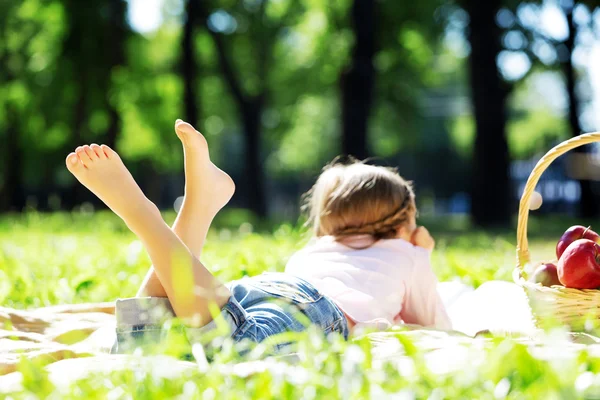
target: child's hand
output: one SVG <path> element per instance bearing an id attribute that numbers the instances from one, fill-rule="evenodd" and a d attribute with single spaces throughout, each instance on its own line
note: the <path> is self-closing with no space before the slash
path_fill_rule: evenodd
<path id="1" fill-rule="evenodd" d="M 435 245 L 435 241 L 430 234 L 426 228 L 422 226 L 416 228 L 412 235 L 411 242 L 413 245 L 424 248 L 430 251 L 434 249 Z"/>

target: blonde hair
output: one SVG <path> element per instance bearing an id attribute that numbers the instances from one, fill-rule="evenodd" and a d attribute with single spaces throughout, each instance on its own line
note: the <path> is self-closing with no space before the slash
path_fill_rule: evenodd
<path id="1" fill-rule="evenodd" d="M 376 240 L 396 237 L 397 229 L 409 221 L 410 217 L 416 215 L 415 196 L 410 182 L 404 180 L 395 169 L 370 165 L 354 160 L 347 164 L 342 164 L 335 160 L 324 168 L 313 187 L 305 194 L 304 208 L 308 213 L 307 225 L 312 225 L 314 235 L 318 237 L 329 235 L 340 238 L 358 234 L 369 234 Z"/>

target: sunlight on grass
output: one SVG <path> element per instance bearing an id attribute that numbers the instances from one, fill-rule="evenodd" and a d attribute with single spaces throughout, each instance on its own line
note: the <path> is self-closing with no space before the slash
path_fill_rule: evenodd
<path id="1" fill-rule="evenodd" d="M 62 386 L 51 380 L 42 365 L 23 359 L 19 369 L 23 377 L 22 387 L 12 398 L 146 398 L 214 399 L 223 397 L 241 399 L 399 398 L 406 399 L 429 398 L 443 399 L 470 398 L 535 398 L 556 399 L 597 398 L 600 393 L 600 360 L 594 347 L 555 348 L 551 343 L 530 345 L 502 338 L 476 340 L 449 336 L 441 347 L 432 347 L 409 331 L 388 332 L 380 342 L 367 335 L 346 343 L 339 337 L 325 338 L 313 329 L 301 334 L 293 334 L 295 354 L 292 358 L 274 357 L 261 362 L 270 351 L 265 342 L 242 356 L 228 340 L 208 365 L 202 349 L 193 349 L 177 332 L 179 325 L 175 322 L 165 336 L 166 340 L 158 352 L 177 357 L 194 354 L 198 362 L 184 362 L 166 356 L 136 357 L 118 367 L 81 376 L 74 385 Z M 27 308 L 56 304 L 107 301 L 134 295 L 150 263 L 143 247 L 118 219 L 108 212 L 92 214 L 32 214 L 0 218 L 0 299 L 4 307 Z M 426 223 L 438 241 L 432 264 L 441 281 L 456 279 L 477 286 L 489 280 L 510 280 L 515 263 L 515 239 L 513 231 L 482 232 L 471 228 L 465 220 L 457 219 Z M 290 255 L 309 240 L 302 230 L 289 225 L 266 227 L 258 234 L 247 224 L 236 228 L 235 218 L 226 217 L 210 235 L 201 259 L 223 282 L 267 271 L 282 271 Z M 577 221 L 555 219 L 542 223 L 534 218 L 531 223 L 531 245 L 533 256 L 552 260 L 556 241 L 562 230 Z M 165 218 L 171 222 L 174 216 L 169 213 Z M 386 357 L 373 357 L 378 351 Z"/>
<path id="2" fill-rule="evenodd" d="M 102 212 L 96 214 L 74 213 L 60 213 L 45 215 L 31 213 L 15 218 L 0 218 L 0 301 L 7 307 L 34 307 L 67 303 L 110 301 L 116 298 L 134 296 L 150 263 L 142 245 L 118 218 L 110 213 Z M 220 225 L 228 228 L 213 229 L 210 233 L 201 261 L 224 282 L 269 271 L 283 271 L 288 258 L 310 239 L 304 231 L 289 225 L 277 226 L 262 233 L 252 233 L 252 226 L 246 223 L 235 228 L 235 219 L 225 214 Z M 516 261 L 514 232 L 506 231 L 493 234 L 470 230 L 464 220 L 459 219 L 442 223 L 428 224 L 438 243 L 432 257 L 432 264 L 440 281 L 458 279 L 476 287 L 489 280 L 510 280 Z M 554 247 L 563 227 L 570 226 L 568 221 L 561 221 L 544 231 L 549 236 L 531 239 L 532 256 L 544 259 L 554 259 Z M 172 221 L 175 215 L 167 214 L 165 219 Z"/>

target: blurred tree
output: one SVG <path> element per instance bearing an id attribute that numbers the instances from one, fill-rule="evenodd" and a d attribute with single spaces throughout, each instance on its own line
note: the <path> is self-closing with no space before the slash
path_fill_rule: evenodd
<path id="1" fill-rule="evenodd" d="M 471 48 L 469 59 L 471 95 L 476 123 L 476 135 L 473 156 L 473 177 L 471 194 L 472 204 L 471 214 L 474 224 L 486 227 L 500 225 L 508 225 L 510 221 L 510 209 L 511 189 L 509 177 L 509 154 L 506 136 L 506 105 L 507 89 L 504 85 L 497 66 L 497 58 L 501 50 L 501 30 L 496 23 L 496 16 L 502 5 L 501 0 L 462 0 L 461 4 L 470 17 L 468 38 Z"/>
<path id="2" fill-rule="evenodd" d="M 596 7 L 600 6 L 600 2 L 596 0 L 581 1 L 577 2 L 561 0 L 561 8 L 566 17 L 568 28 L 568 33 L 566 38 L 562 44 L 566 50 L 561 60 L 563 70 L 565 77 L 569 109 L 568 112 L 568 119 L 572 136 L 576 136 L 583 133 L 580 122 L 581 110 L 580 103 L 576 89 L 577 79 L 576 67 L 574 67 L 573 58 L 576 47 L 576 41 L 578 34 L 578 26 L 574 19 L 574 9 L 577 4 L 585 4 L 593 10 Z M 583 179 L 579 181 L 581 190 L 581 195 L 579 209 L 580 216 L 584 218 L 592 218 L 600 216 L 600 202 L 598 196 L 594 193 L 591 180 L 587 179 Z M 589 152 L 589 145 L 575 149 L 575 151 L 581 154 L 585 154 Z"/>
<path id="3" fill-rule="evenodd" d="M 8 93 L 8 85 L 14 84 L 18 77 L 18 71 L 26 62 L 28 57 L 27 50 L 31 40 L 35 35 L 36 26 L 31 27 L 33 32 L 26 36 L 17 29 L 23 27 L 16 18 L 15 14 L 18 8 L 17 4 L 10 2 L 0 2 L 0 62 L 0 83 L 3 87 L 4 97 L 2 102 L 3 110 L 3 151 L 2 158 L 4 162 L 2 168 L 4 175 L 0 183 L 0 211 L 19 211 L 25 206 L 22 178 L 23 159 L 21 145 L 19 137 L 17 105 Z M 18 35 L 23 35 L 17 45 L 13 44 L 12 48 L 8 46 L 12 39 L 14 44 L 14 36 L 9 39 L 9 35 Z"/>
<path id="4" fill-rule="evenodd" d="M 421 133 L 418 124 L 422 116 L 421 102 L 427 89 L 433 89 L 442 83 L 435 71 L 435 53 L 439 48 L 446 21 L 434 17 L 438 8 L 444 5 L 444 0 L 426 0 L 408 7 L 400 3 L 387 1 L 381 2 L 355 0 L 345 10 L 338 5 L 337 16 L 329 9 L 330 20 L 334 20 L 338 30 L 351 31 L 351 47 L 346 65 L 340 72 L 341 96 L 342 152 L 363 158 L 374 152 L 381 155 L 391 155 L 397 153 L 399 146 L 388 146 L 393 143 L 403 143 L 405 151 L 413 143 L 412 150 L 418 147 L 427 148 L 427 141 L 418 140 Z"/>
<path id="5" fill-rule="evenodd" d="M 266 0 L 260 1 L 232 2 L 216 0 L 198 3 L 198 12 L 207 31 L 212 39 L 218 61 L 219 71 L 233 97 L 244 132 L 245 148 L 244 176 L 247 189 L 246 194 L 247 206 L 259 216 L 267 216 L 267 207 L 265 193 L 263 158 L 261 147 L 263 114 L 267 106 L 271 90 L 269 79 L 273 68 L 273 51 L 287 27 L 293 25 L 292 20 L 298 17 L 302 8 L 296 1 L 273 2 Z"/>
<path id="6" fill-rule="evenodd" d="M 67 145 L 71 147 L 82 144 L 82 140 L 101 140 L 111 146 L 115 146 L 120 129 L 120 117 L 116 107 L 112 89 L 112 81 L 114 72 L 125 64 L 125 45 L 130 29 L 126 22 L 127 2 L 123 0 L 103 0 L 88 4 L 72 0 L 62 0 L 67 18 L 67 34 L 63 47 L 63 79 L 69 85 L 62 90 L 73 90 L 76 94 L 72 118 L 72 132 L 71 139 Z"/>
<path id="7" fill-rule="evenodd" d="M 194 44 L 195 32 L 198 22 L 198 1 L 192 0 L 187 0 L 185 8 L 185 21 L 183 25 L 183 31 L 181 47 L 181 66 L 184 89 L 184 98 L 185 120 L 195 126 L 198 126 L 199 120 L 199 106 L 196 100 L 196 91 L 197 77 L 199 70 L 199 66 L 196 60 L 196 50 Z"/>
<path id="8" fill-rule="evenodd" d="M 342 150 L 360 157 L 376 154 L 406 168 L 408 176 L 433 187 L 432 195 L 450 196 L 466 184 L 434 181 L 421 160 L 435 159 L 435 170 L 450 171 L 455 159 L 450 151 L 444 120 L 458 115 L 462 149 L 474 148 L 474 214 L 482 225 L 506 222 L 503 195 L 508 164 L 505 129 L 509 132 L 510 155 L 527 158 L 565 131 L 556 121 L 560 114 L 525 107 L 512 108 L 516 96 L 510 96 L 510 122 L 504 127 L 506 97 L 512 87 L 525 88 L 523 77 L 507 78 L 499 60 L 507 53 L 528 55 L 534 76 L 541 70 L 563 68 L 561 62 L 537 63 L 535 46 L 544 32 L 530 35 L 520 24 L 520 6 L 527 10 L 535 1 L 500 0 L 482 5 L 470 0 L 458 0 L 471 17 L 470 47 L 451 55 L 439 49 L 438 44 L 449 42 L 441 10 L 457 10 L 454 29 L 466 29 L 469 18 L 449 1 L 427 0 L 407 5 L 400 2 L 364 0 L 249 0 L 165 1 L 162 25 L 154 32 L 132 33 L 125 22 L 126 0 L 100 0 L 89 4 L 70 0 L 24 0 L 20 2 L 0 2 L 0 23 L 10 28 L 0 33 L 0 56 L 7 71 L 0 70 L 0 118 L 2 190 L 23 206 L 26 196 L 37 195 L 56 188 L 77 187 L 64 169 L 64 154 L 84 142 L 100 141 L 115 144 L 146 191 L 163 205 L 171 204 L 179 181 L 165 177 L 181 167 L 180 146 L 172 131 L 173 120 L 183 114 L 206 134 L 211 144 L 211 155 L 241 183 L 236 205 L 251 207 L 260 214 L 266 213 L 267 198 L 274 211 L 283 203 L 271 194 L 294 193 L 309 181 L 324 163 Z M 471 48 L 469 74 L 475 112 L 474 120 L 459 101 L 467 87 L 467 70 L 462 63 Z M 83 188 L 78 196 L 65 195 L 68 206 L 90 199 Z M 468 150 L 456 171 L 467 177 Z M 521 31 L 526 38 L 518 48 L 510 47 Z M 565 49 L 565 43 L 549 40 L 553 47 Z M 43 11 L 52 5 L 54 20 Z M 502 25 L 500 13 L 512 21 Z M 6 184 L 19 189 L 6 191 Z M 28 152 L 18 151 L 27 143 Z M 33 33 L 29 44 L 23 42 Z"/>
<path id="9" fill-rule="evenodd" d="M 121 117 L 117 109 L 116 98 L 112 86 L 112 75 L 115 70 L 123 66 L 126 60 L 125 53 L 125 48 L 130 29 L 126 21 L 127 9 L 127 0 L 107 0 L 106 9 L 107 9 L 105 27 L 107 34 L 104 51 L 107 57 L 107 65 L 106 65 L 108 76 L 106 81 L 105 98 L 109 121 L 105 136 L 105 143 L 112 148 L 116 148 L 117 139 L 121 129 Z"/>
<path id="10" fill-rule="evenodd" d="M 582 110 L 581 102 L 576 89 L 577 85 L 578 72 L 573 59 L 577 48 L 580 28 L 579 24 L 575 21 L 574 14 L 577 7 L 585 7 L 592 13 L 600 4 L 598 0 L 560 0 L 556 3 L 564 15 L 567 27 L 567 33 L 563 40 L 559 40 L 552 36 L 550 32 L 531 22 L 527 24 L 520 22 L 516 28 L 527 36 L 529 46 L 519 49 L 525 52 L 534 65 L 540 65 L 547 69 L 559 70 L 564 76 L 568 108 L 567 113 L 567 120 L 571 136 L 577 136 L 583 132 L 580 121 Z M 597 196 L 593 190 L 592 180 L 579 180 L 581 194 L 579 208 L 580 216 L 587 218 L 600 216 L 600 204 Z M 519 3 L 521 7 L 526 7 L 533 11 L 539 19 L 545 8 L 555 3 L 537 1 Z M 540 56 L 542 46 L 550 47 L 555 55 L 548 60 L 548 56 Z M 573 150 L 578 153 L 584 154 L 590 151 L 589 145 Z M 588 25 L 592 25 L 591 17 Z"/>
<path id="11" fill-rule="evenodd" d="M 52 76 L 52 68 L 57 55 L 56 46 L 62 35 L 61 28 L 62 16 L 56 2 L 48 0 L 29 0 L 20 2 L 0 2 L 0 138 L 3 144 L 0 148 L 0 172 L 4 173 L 0 178 L 0 211 L 20 211 L 25 205 L 26 176 L 29 164 L 35 164 L 40 143 L 44 143 L 46 138 L 38 141 L 30 141 L 32 132 L 39 134 L 44 134 L 45 122 L 39 111 L 42 105 L 40 93 L 44 90 Z M 26 144 L 28 151 L 23 151 Z"/>
<path id="12" fill-rule="evenodd" d="M 4 121 L 3 127 L 4 135 L 2 148 L 4 149 L 2 156 L 4 160 L 3 170 L 4 176 L 0 184 L 0 211 L 21 211 L 25 205 L 25 201 L 23 179 L 23 159 L 21 142 L 19 139 L 19 123 L 17 107 L 10 99 L 5 99 L 3 107 Z M 16 79 L 9 68 L 5 68 L 1 81 L 4 84 L 8 84 Z M 7 65 L 8 52 L 5 51 L 0 59 L 0 65 Z M 3 11 L 1 15 L 6 15 Z"/>
<path id="13" fill-rule="evenodd" d="M 568 109 L 567 114 L 568 128 L 571 136 L 577 136 L 583 132 L 580 121 L 582 110 L 581 100 L 576 89 L 577 85 L 578 72 L 574 62 L 574 55 L 578 45 L 580 26 L 575 20 L 574 14 L 577 7 L 587 8 L 591 14 L 600 4 L 599 0 L 559 0 L 556 4 L 559 10 L 563 12 L 567 27 L 566 36 L 561 41 L 554 37 L 550 31 L 531 21 L 523 21 L 519 18 L 514 18 L 516 23 L 511 32 L 510 28 L 506 35 L 519 31 L 526 37 L 522 47 L 517 50 L 524 52 L 532 62 L 532 66 L 528 72 L 533 71 L 536 65 L 546 69 L 559 70 L 564 76 Z M 600 204 L 598 200 L 598 196 L 593 189 L 592 180 L 580 180 L 581 195 L 580 199 L 579 212 L 581 216 L 587 218 L 600 216 Z M 528 2 L 518 2 L 508 1 L 512 9 L 527 9 L 529 15 L 535 15 L 539 22 L 543 12 L 548 12 L 545 8 L 556 5 L 552 2 L 539 0 Z M 586 153 L 591 149 L 588 145 L 574 150 L 579 153 Z M 592 17 L 588 23 L 592 27 Z M 561 124 L 556 124 L 557 128 Z"/>
<path id="14" fill-rule="evenodd" d="M 47 107 L 45 111 L 53 123 L 61 125 L 66 134 L 60 146 L 54 148 L 52 158 L 62 159 L 76 147 L 85 143 L 102 142 L 114 148 L 122 131 L 121 114 L 118 109 L 118 97 L 113 85 L 114 76 L 124 65 L 126 60 L 125 47 L 131 30 L 126 21 L 127 2 L 123 0 L 104 0 L 87 3 L 71 0 L 60 0 L 64 10 L 66 19 L 65 23 L 66 35 L 62 45 L 62 51 L 57 74 L 48 92 Z M 71 186 L 64 197 L 64 206 L 71 207 L 84 201 L 96 200 L 80 185 L 75 184 Z M 52 101 L 58 93 L 63 100 L 58 104 Z"/>
<path id="15" fill-rule="evenodd" d="M 342 72 L 340 82 L 341 86 L 342 132 L 342 153 L 354 156 L 361 160 L 370 155 L 367 146 L 367 140 L 369 121 L 373 100 L 373 94 L 376 75 L 373 59 L 376 51 L 376 29 L 377 25 L 376 6 L 377 2 L 373 0 L 354 0 L 350 11 L 354 38 L 354 45 L 352 51 L 350 65 Z"/>
<path id="16" fill-rule="evenodd" d="M 273 67 L 271 71 L 269 105 L 264 117 L 269 171 L 272 176 L 289 186 L 297 185 L 300 180 L 305 189 L 325 163 L 341 152 L 343 146 L 341 116 L 342 112 L 341 76 L 351 63 L 351 51 L 354 38 L 351 27 L 351 0 L 333 1 L 304 1 L 305 9 L 297 9 L 295 18 L 289 18 L 289 24 L 283 32 L 273 50 Z"/>
<path id="17" fill-rule="evenodd" d="M 6 102 L 4 112 L 6 116 L 4 129 L 5 133 L 4 148 L 4 177 L 1 188 L 0 195 L 0 211 L 21 211 L 25 205 L 25 200 L 23 178 L 23 162 L 22 147 L 19 138 L 18 122 L 16 107 Z"/>

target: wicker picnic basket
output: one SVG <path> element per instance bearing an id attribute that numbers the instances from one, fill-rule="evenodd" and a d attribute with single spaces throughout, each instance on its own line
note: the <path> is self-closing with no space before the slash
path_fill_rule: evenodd
<path id="1" fill-rule="evenodd" d="M 532 171 L 527 181 L 519 206 L 517 233 L 517 267 L 514 271 L 513 280 L 524 289 L 527 295 L 533 316 L 537 326 L 541 328 L 557 323 L 567 325 L 573 330 L 582 330 L 590 327 L 590 322 L 597 327 L 600 322 L 600 290 L 594 289 L 581 290 L 557 286 L 547 287 L 527 280 L 527 267 L 532 270 L 543 262 L 531 263 L 528 245 L 527 232 L 530 199 L 542 174 L 555 159 L 567 152 L 577 147 L 595 142 L 600 142 L 600 131 L 581 135 L 561 143 L 550 150 L 541 158 Z"/>

